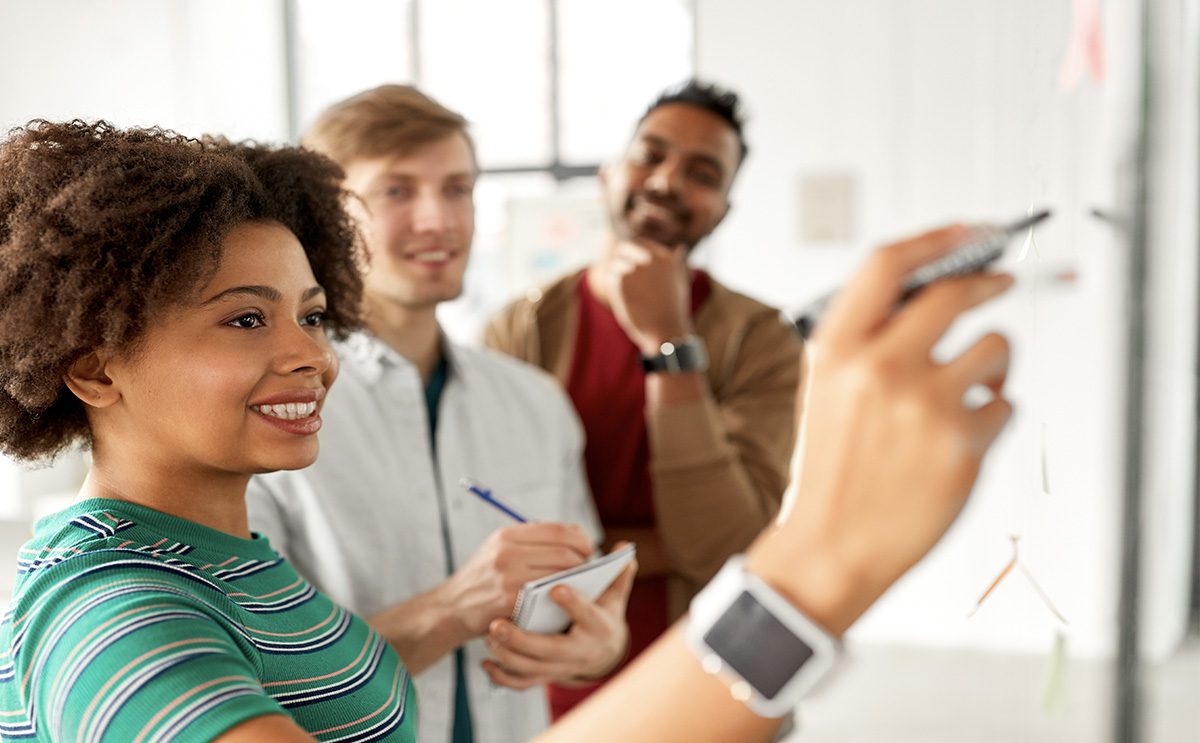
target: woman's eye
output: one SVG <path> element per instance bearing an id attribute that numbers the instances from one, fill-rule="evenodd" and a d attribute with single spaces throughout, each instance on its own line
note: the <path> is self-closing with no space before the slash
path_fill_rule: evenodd
<path id="1" fill-rule="evenodd" d="M 251 329 L 265 326 L 265 319 L 261 313 L 255 312 L 250 312 L 235 318 L 227 323 L 232 326 L 245 329 Z"/>
<path id="2" fill-rule="evenodd" d="M 326 310 L 318 310 L 307 315 L 303 318 L 301 324 L 308 326 L 320 327 L 324 325 L 327 314 Z"/>

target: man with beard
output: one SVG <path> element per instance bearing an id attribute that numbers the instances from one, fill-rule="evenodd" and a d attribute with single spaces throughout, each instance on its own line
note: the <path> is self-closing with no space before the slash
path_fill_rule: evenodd
<path id="1" fill-rule="evenodd" d="M 776 514 L 785 487 L 794 438 L 801 341 L 776 310 L 730 290 L 686 263 L 691 250 L 719 224 L 729 210 L 729 189 L 746 152 L 736 94 L 692 80 L 661 95 L 644 114 L 622 158 L 599 171 L 610 226 L 595 263 L 509 306 L 488 328 L 487 344 L 551 371 L 565 387 L 583 421 L 587 440 L 585 455 L 589 480 L 609 543 L 626 539 L 637 543 L 640 570 L 627 608 L 635 656 L 685 611 L 688 602 L 730 556 L 745 549 Z M 561 716 L 594 688 L 550 688 L 552 715 Z"/>
<path id="2" fill-rule="evenodd" d="M 568 632 L 552 636 L 526 634 L 508 622 L 519 589 L 526 581 L 581 564 L 591 557 L 600 534 L 582 470 L 581 426 L 561 390 L 544 372 L 491 351 L 456 346 L 441 333 L 435 307 L 459 295 L 474 231 L 473 190 L 478 170 L 465 119 L 407 85 L 386 85 L 352 96 L 321 113 L 302 141 L 340 164 L 370 260 L 363 277 L 366 329 L 335 345 L 342 371 L 324 406 L 320 457 L 308 469 L 255 476 L 246 492 L 250 523 L 311 582 L 367 620 L 393 645 L 414 677 L 421 703 L 418 739 L 440 743 L 519 743 L 544 730 L 549 718 L 542 684 L 589 679 L 609 672 L 626 652 L 625 602 L 634 576 L 629 569 L 596 602 L 563 586 L 550 594 L 575 621 Z M 492 489 L 496 498 L 537 523 L 518 524 L 457 485 L 464 475 Z"/>

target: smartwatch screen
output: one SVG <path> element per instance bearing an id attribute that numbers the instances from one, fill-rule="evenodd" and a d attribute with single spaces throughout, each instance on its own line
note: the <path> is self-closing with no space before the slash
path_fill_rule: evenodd
<path id="1" fill-rule="evenodd" d="M 704 635 L 704 640 L 722 659 L 725 663 L 755 689 L 760 695 L 769 699 L 774 698 L 783 687 L 813 655 L 813 650 L 774 616 L 748 592 L 743 592 Z M 762 663 L 764 657 L 773 658 L 771 663 Z"/>

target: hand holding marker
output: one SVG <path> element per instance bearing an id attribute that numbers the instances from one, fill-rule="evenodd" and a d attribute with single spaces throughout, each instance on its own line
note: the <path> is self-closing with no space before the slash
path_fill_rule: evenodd
<path id="1" fill-rule="evenodd" d="M 948 254 L 937 259 L 914 271 L 906 278 L 900 304 L 904 303 L 927 284 L 943 279 L 984 270 L 1001 257 L 1010 240 L 1015 236 L 1031 228 L 1051 215 L 1050 210 L 1043 210 L 1005 226 L 980 226 L 972 229 L 967 240 Z M 794 317 L 793 321 L 803 337 L 808 338 L 822 315 L 836 295 L 835 290 L 814 301 Z"/>

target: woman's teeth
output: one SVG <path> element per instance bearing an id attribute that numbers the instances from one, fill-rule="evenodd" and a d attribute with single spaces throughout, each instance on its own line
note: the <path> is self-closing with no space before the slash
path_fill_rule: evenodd
<path id="1" fill-rule="evenodd" d="M 317 402 L 307 403 L 290 403 L 275 405 L 251 406 L 252 410 L 267 416 L 290 420 L 295 420 L 313 415 L 317 407 Z"/>
<path id="2" fill-rule="evenodd" d="M 443 262 L 449 260 L 451 256 L 450 252 L 445 250 L 437 250 L 433 251 L 426 251 L 415 255 L 414 259 L 419 262 L 433 263 L 434 262 Z"/>

